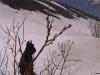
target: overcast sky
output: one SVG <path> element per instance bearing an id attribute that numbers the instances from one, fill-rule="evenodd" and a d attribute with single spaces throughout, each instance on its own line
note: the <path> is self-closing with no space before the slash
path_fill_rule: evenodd
<path id="1" fill-rule="evenodd" d="M 100 0 L 56 0 L 61 2 L 67 4 L 71 6 L 73 6 L 84 11 L 93 15 L 98 16 L 100 17 Z"/>

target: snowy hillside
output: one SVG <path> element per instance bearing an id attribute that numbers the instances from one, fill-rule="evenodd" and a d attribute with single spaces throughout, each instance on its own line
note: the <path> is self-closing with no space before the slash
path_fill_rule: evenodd
<path id="1" fill-rule="evenodd" d="M 38 5 L 34 6 L 38 9 L 33 9 L 36 11 L 33 11 L 32 7 L 30 12 L 28 6 L 26 9 L 28 10 L 20 9 L 21 10 L 14 9 L 10 7 L 7 5 L 0 3 L 0 25 L 5 28 L 7 26 L 13 25 L 12 24 L 15 17 L 16 25 L 19 21 L 20 24 L 22 22 L 25 17 L 26 17 L 25 24 L 25 38 L 28 42 L 28 40 L 32 40 L 35 45 L 36 49 L 37 49 L 37 53 L 39 52 L 38 50 L 40 49 L 44 42 L 46 34 L 46 17 L 48 13 L 48 4 L 51 4 L 50 5 L 49 11 L 50 9 L 49 15 L 51 16 L 50 19 L 54 19 L 53 26 L 52 35 L 55 33 L 59 32 L 64 26 L 68 26 L 68 24 L 71 24 L 73 26 L 65 32 L 59 37 L 57 39 L 54 44 L 50 46 L 51 50 L 55 47 L 56 49 L 57 45 L 57 42 L 64 42 L 67 40 L 75 41 L 74 42 L 74 46 L 73 44 L 72 50 L 71 57 L 77 59 L 81 60 L 85 63 L 82 63 L 80 69 L 77 69 L 76 74 L 79 75 L 91 75 L 91 73 L 93 73 L 100 72 L 100 39 L 92 36 L 91 27 L 90 23 L 92 19 L 93 24 L 94 22 L 95 24 L 96 20 L 99 20 L 99 18 L 92 16 L 89 15 L 89 16 L 83 13 L 82 13 L 75 9 L 67 6 L 65 8 L 64 6 L 57 3 L 53 1 L 52 1 L 49 3 L 47 2 L 49 1 L 45 1 L 37 0 L 39 1 L 34 0 L 34 2 Z M 48 51 L 48 49 L 45 49 L 36 62 L 35 68 L 37 73 L 39 72 L 39 68 L 41 68 L 42 63 L 45 58 Z M 6 39 L 7 39 L 5 34 L 3 33 L 1 29 L 0 30 L 0 50 L 4 48 L 3 47 L 5 44 Z M 24 8 L 23 6 L 22 8 Z M 39 64 L 41 65 L 38 65 Z M 80 67 L 80 64 L 79 65 Z"/>
<path id="2" fill-rule="evenodd" d="M 47 15 L 48 14 L 51 16 L 55 17 L 59 19 L 61 18 L 55 14 L 58 14 L 67 18 L 73 19 L 74 18 L 81 18 L 79 17 L 87 19 L 89 18 L 93 18 L 97 20 L 100 20 L 100 18 L 96 17 L 97 16 L 90 15 L 82 11 L 67 5 L 62 4 L 51 0 L 50 2 L 47 0 L 19 0 L 15 1 L 11 0 L 0 0 L 1 2 L 15 9 L 21 10 L 19 9 L 24 9 L 32 11 L 36 11 L 34 12 L 39 11 L 42 13 Z M 48 7 L 49 5 L 49 8 Z M 48 11 L 49 10 L 49 13 Z"/>

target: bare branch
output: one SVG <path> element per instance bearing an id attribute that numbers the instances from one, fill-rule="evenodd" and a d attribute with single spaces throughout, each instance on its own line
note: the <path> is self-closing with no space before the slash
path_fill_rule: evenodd
<path id="1" fill-rule="evenodd" d="M 49 16 L 46 17 L 47 25 L 47 32 L 45 41 L 39 52 L 33 60 L 33 62 L 37 59 L 46 46 L 47 46 L 53 43 L 56 39 L 58 37 L 66 30 L 70 28 L 72 25 L 70 24 L 66 27 L 63 28 L 59 33 L 54 35 L 52 38 L 53 39 L 49 39 L 52 28 L 52 24 L 54 20 L 54 19 L 50 21 Z"/>
<path id="2" fill-rule="evenodd" d="M 46 60 L 47 62 L 47 66 L 46 64 L 44 68 L 41 72 L 41 75 L 58 75 L 56 74 L 60 75 L 64 75 L 64 73 L 71 73 L 69 72 L 68 71 L 67 69 L 72 66 L 76 65 L 76 62 L 82 62 L 84 61 L 73 59 L 72 60 L 69 56 L 72 49 L 72 47 L 74 43 L 75 42 L 70 42 L 70 39 L 67 43 L 67 40 L 66 43 L 60 43 L 62 44 L 58 43 L 58 50 L 56 52 L 52 52 L 55 53 L 51 55 L 51 54 L 50 52 L 50 57 L 49 58 L 51 59 Z M 71 63 L 71 64 L 68 63 L 72 62 Z M 55 54 L 56 53 L 58 54 Z"/>
<path id="3" fill-rule="evenodd" d="M 11 49 L 11 51 L 13 58 L 13 65 L 12 69 L 13 67 L 13 71 L 14 73 L 12 74 L 16 75 L 17 75 L 17 74 L 19 70 L 17 70 L 18 68 L 18 62 L 16 58 L 19 52 L 20 53 L 22 54 L 22 46 L 25 41 L 24 38 L 24 23 L 26 18 L 25 17 L 21 24 L 19 24 L 19 21 L 16 25 L 15 22 L 15 17 L 13 21 L 13 22 L 11 26 L 12 27 L 7 27 L 7 25 L 5 30 L 2 26 L 0 26 L 2 30 L 8 37 L 7 39 L 9 40 L 9 43 L 7 43 L 8 47 L 7 47 L 10 51 Z M 6 62 L 4 69 L 3 67 L 2 72 L 6 73 L 7 69 L 8 62 L 7 64 Z M 22 34 L 20 37 L 19 33 L 22 32 Z M 1 63 L 0 63 L 1 66 L 3 64 Z M 22 35 L 22 39 L 20 38 Z M 3 57 L 3 59 L 4 59 L 4 58 Z M 2 61 L 3 63 L 3 60 Z M 8 61 L 8 60 L 7 59 L 7 61 Z M 9 72 L 9 74 L 10 74 L 10 73 Z"/>

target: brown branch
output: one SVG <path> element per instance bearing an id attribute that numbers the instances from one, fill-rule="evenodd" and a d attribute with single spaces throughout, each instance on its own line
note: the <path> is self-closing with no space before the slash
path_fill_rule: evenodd
<path id="1" fill-rule="evenodd" d="M 22 48 L 21 48 L 24 42 L 25 42 L 24 37 L 24 23 L 26 18 L 25 17 L 21 24 L 19 24 L 19 21 L 15 26 L 15 18 L 14 18 L 13 22 L 11 26 L 12 27 L 7 27 L 7 25 L 5 30 L 2 26 L 0 26 L 2 30 L 8 37 L 9 41 L 8 45 L 8 49 L 10 49 L 12 53 L 13 59 L 14 63 L 13 61 L 13 65 L 14 75 L 18 74 L 17 73 L 18 64 L 16 58 L 16 57 L 20 51 L 21 55 L 22 53 Z M 20 38 L 19 33 L 19 32 L 23 32 L 22 33 L 21 37 L 22 35 L 22 39 Z M 8 70 L 6 69 L 7 65 L 8 64 L 5 64 L 5 70 Z M 23 31 L 21 31 L 21 30 L 22 30 Z M 10 44 L 10 42 L 11 42 L 11 43 Z M 17 48 L 18 47 L 20 48 Z M 3 59 L 4 59 L 4 58 L 3 57 Z M 1 64 L 2 64 L 2 63 L 1 62 Z"/>
<path id="2" fill-rule="evenodd" d="M 70 42 L 70 39 L 69 41 L 65 43 L 61 43 L 61 46 L 58 42 L 58 49 L 56 53 L 57 53 L 59 49 L 60 53 L 58 54 L 53 54 L 52 56 L 50 52 L 50 59 L 46 60 L 47 61 L 47 65 L 45 65 L 43 70 L 41 71 L 40 75 L 44 74 L 43 75 L 46 73 L 49 75 L 55 75 L 57 73 L 60 75 L 62 75 L 68 71 L 65 70 L 69 67 L 76 65 L 76 61 L 77 62 L 84 62 L 82 60 L 70 59 L 69 58 L 70 51 L 72 50 L 72 46 L 74 43 L 75 42 Z M 70 62 L 75 62 L 75 63 L 71 64 L 67 64 Z"/>
<path id="3" fill-rule="evenodd" d="M 39 52 L 33 60 L 33 62 L 37 59 L 46 46 L 47 46 L 53 43 L 56 39 L 56 38 L 60 36 L 63 32 L 71 27 L 71 24 L 70 24 L 66 27 L 63 28 L 59 33 L 54 35 L 52 39 L 49 39 L 52 28 L 52 24 L 54 20 L 54 18 L 51 22 L 48 15 L 46 18 L 47 24 L 47 32 L 46 39 L 44 43 Z"/>

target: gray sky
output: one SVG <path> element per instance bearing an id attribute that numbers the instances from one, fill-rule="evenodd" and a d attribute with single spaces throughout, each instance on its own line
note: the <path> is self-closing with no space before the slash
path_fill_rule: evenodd
<path id="1" fill-rule="evenodd" d="M 100 0 L 56 0 L 62 3 L 67 4 L 74 7 L 86 12 L 92 15 L 100 17 Z"/>

